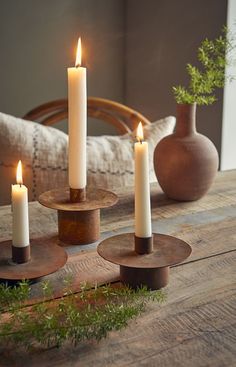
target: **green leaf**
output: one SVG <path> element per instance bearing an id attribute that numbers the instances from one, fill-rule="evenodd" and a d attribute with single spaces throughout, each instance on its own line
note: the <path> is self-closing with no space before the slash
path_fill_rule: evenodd
<path id="1" fill-rule="evenodd" d="M 200 69 L 188 63 L 186 69 L 189 76 L 189 84 L 187 88 L 180 86 L 173 87 L 173 91 L 176 102 L 180 104 L 183 103 L 191 104 L 195 102 L 200 105 L 208 105 L 213 103 L 217 100 L 214 94 L 216 89 L 223 88 L 226 82 L 234 80 L 235 76 L 230 75 L 225 77 L 225 69 L 226 65 L 232 64 L 235 57 L 233 59 L 232 52 L 236 47 L 235 42 L 235 36 L 225 27 L 224 27 L 220 36 L 214 40 L 210 40 L 207 38 L 203 40 L 197 51 L 197 57 L 201 65 Z"/>

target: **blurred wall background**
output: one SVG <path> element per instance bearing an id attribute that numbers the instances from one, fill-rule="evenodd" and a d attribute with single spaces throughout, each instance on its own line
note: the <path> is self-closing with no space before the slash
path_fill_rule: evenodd
<path id="1" fill-rule="evenodd" d="M 83 63 L 88 69 L 88 94 L 92 96 L 98 96 L 124 102 L 124 0 L 6 0 L 0 2 L 0 47 L 1 51 L 0 64 L 0 111 L 22 117 L 26 112 L 42 103 L 59 98 L 67 97 L 67 67 L 74 65 L 78 36 L 82 36 L 83 48 Z M 99 134 L 109 130 L 109 125 L 92 122 L 89 127 L 89 133 Z"/>
<path id="2" fill-rule="evenodd" d="M 196 51 L 201 41 L 207 37 L 212 38 L 218 35 L 227 18 L 227 0 L 73 0 L 7 0 L 0 3 L 0 47 L 1 51 L 0 66 L 0 111 L 22 117 L 28 110 L 42 103 L 67 96 L 67 67 L 74 65 L 77 36 L 82 35 L 84 58 L 83 64 L 88 68 L 88 95 L 114 99 L 135 108 L 153 120 L 175 113 L 175 103 L 171 89 L 174 84 L 187 84 L 186 62 L 196 63 Z M 198 108 L 197 117 L 198 130 L 212 139 L 220 154 L 221 146 L 223 92 L 218 92 L 218 102 L 211 106 Z M 89 126 L 89 134 L 115 133 L 113 129 L 107 125 L 91 120 Z M 67 129 L 64 122 L 59 128 Z"/>
<path id="3" fill-rule="evenodd" d="M 185 68 L 187 62 L 197 65 L 197 49 L 204 38 L 213 38 L 217 37 L 226 21 L 227 11 L 227 1 L 223 0 L 218 1 L 214 0 L 149 0 L 145 1 L 127 0 L 126 30 L 126 68 L 125 87 L 126 93 L 125 97 L 126 103 L 140 109 L 144 114 L 148 115 L 152 120 L 175 113 L 176 105 L 172 92 L 172 86 L 180 84 L 187 85 L 188 79 Z M 222 101 L 223 91 L 219 91 L 218 96 L 219 101 L 211 106 L 197 107 L 197 127 L 199 131 L 211 138 L 220 153 L 221 147 Z"/>

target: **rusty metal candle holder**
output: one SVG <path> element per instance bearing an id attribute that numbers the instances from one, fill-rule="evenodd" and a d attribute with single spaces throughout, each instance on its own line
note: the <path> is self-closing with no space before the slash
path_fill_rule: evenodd
<path id="1" fill-rule="evenodd" d="M 78 190 L 65 188 L 48 191 L 39 196 L 39 202 L 46 207 L 57 210 L 58 214 L 58 236 L 60 241 L 66 244 L 77 245 L 83 245 L 95 242 L 100 238 L 100 209 L 114 205 L 118 200 L 117 195 L 109 191 L 100 189 L 82 190 Z"/>
<path id="2" fill-rule="evenodd" d="M 54 272 L 64 266 L 67 260 L 67 254 L 64 249 L 56 244 L 56 242 L 46 238 L 40 239 L 31 239 L 29 249 L 30 247 L 30 258 L 25 258 L 29 253 L 27 249 L 27 254 L 23 251 L 13 252 L 12 241 L 8 240 L 0 243 L 0 280 L 14 281 L 26 279 L 31 280 L 45 276 Z"/>
<path id="3" fill-rule="evenodd" d="M 152 237 L 148 238 L 140 238 L 135 236 L 134 233 L 126 233 L 108 238 L 102 241 L 97 248 L 98 254 L 106 260 L 111 262 L 120 266 L 120 280 L 124 283 L 133 288 L 137 288 L 142 286 L 146 286 L 152 290 L 159 289 L 166 286 L 169 280 L 169 270 L 170 266 L 183 262 L 191 253 L 191 246 L 182 240 L 168 235 L 154 233 Z"/>

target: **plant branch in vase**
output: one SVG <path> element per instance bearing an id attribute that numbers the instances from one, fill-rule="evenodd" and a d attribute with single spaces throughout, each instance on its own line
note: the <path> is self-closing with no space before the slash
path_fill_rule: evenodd
<path id="1" fill-rule="evenodd" d="M 219 164 L 219 160 L 218 153 L 213 143 L 205 136 L 196 132 L 196 105 L 209 105 L 215 102 L 217 98 L 215 93 L 217 89 L 223 88 L 226 82 L 232 80 L 234 77 L 225 75 L 225 67 L 232 62 L 232 52 L 235 48 L 234 39 L 233 35 L 224 27 L 220 36 L 213 40 L 205 39 L 198 48 L 198 60 L 202 66 L 199 68 L 188 63 L 186 69 L 190 79 L 188 87 L 179 85 L 173 87 L 173 91 L 177 104 L 177 119 L 175 132 L 161 140 L 154 151 L 154 164 L 156 175 L 160 185 L 167 196 L 173 199 L 181 201 L 187 201 L 196 200 L 205 195 L 213 183 Z"/>

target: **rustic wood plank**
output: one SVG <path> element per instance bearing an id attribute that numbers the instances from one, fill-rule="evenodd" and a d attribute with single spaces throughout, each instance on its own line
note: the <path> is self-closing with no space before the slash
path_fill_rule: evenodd
<path id="1" fill-rule="evenodd" d="M 236 249 L 236 206 L 233 211 L 225 213 L 224 209 L 218 209 L 210 212 L 205 212 L 204 215 L 198 213 L 191 216 L 181 217 L 177 225 L 176 222 L 169 224 L 169 229 L 172 228 L 172 232 L 175 236 L 184 240 L 192 246 L 192 252 L 191 257 L 186 260 L 186 263 L 223 253 L 232 251 Z M 69 253 L 69 257 L 66 265 L 56 273 L 44 277 L 43 280 L 49 280 L 53 286 L 55 298 L 63 295 L 64 289 L 63 280 L 69 276 L 72 280 L 71 288 L 74 292 L 79 291 L 81 283 L 86 281 L 91 284 L 103 284 L 119 280 L 119 267 L 104 260 L 99 256 L 95 250 L 78 252 L 77 246 L 68 249 Z M 38 302 L 42 297 L 40 282 L 32 286 L 32 294 L 30 303 Z M 167 225 L 168 220 L 165 220 L 165 227 L 162 227 L 162 220 L 156 223 L 159 230 L 167 229 Z M 52 238 L 53 243 L 56 240 Z"/>
<path id="2" fill-rule="evenodd" d="M 24 367 L 49 366 L 97 367 L 112 366 L 166 366 L 177 367 L 181 366 L 196 367 L 204 366 L 225 367 L 235 366 L 236 353 L 235 348 L 236 333 L 235 329 L 236 323 L 236 306 L 235 287 L 236 271 L 235 267 L 236 251 L 187 264 L 172 269 L 171 280 L 168 289 L 168 297 L 166 303 L 161 306 L 152 303 L 145 314 L 130 323 L 127 328 L 119 332 L 112 332 L 107 339 L 98 343 L 82 343 L 75 349 L 68 346 L 64 347 L 60 350 L 53 349 L 25 356 L 21 354 L 17 356 L 10 355 L 2 357 L 1 362 L 3 366 L 18 366 L 19 357 L 24 361 Z"/>
<path id="3" fill-rule="evenodd" d="M 185 263 L 192 262 L 196 260 L 217 255 L 218 254 L 236 250 L 236 206 L 231 217 L 222 215 L 225 213 L 219 213 L 219 209 L 213 212 L 217 220 L 210 222 L 206 213 L 202 220 L 198 223 L 199 218 L 195 218 L 200 215 L 195 213 L 192 223 L 184 221 L 184 225 L 180 224 L 177 228 L 177 230 L 172 232 L 176 237 L 180 238 L 189 243 L 192 247 L 192 252 L 191 257 L 186 260 Z M 59 271 L 44 278 L 50 281 L 55 289 L 55 294 L 58 298 L 63 292 L 63 287 L 62 280 L 70 274 L 73 280 L 72 289 L 77 292 L 80 288 L 80 283 L 86 281 L 93 284 L 97 281 L 98 285 L 119 280 L 119 267 L 104 260 L 94 251 L 70 254 L 67 264 Z M 32 287 L 33 291 L 32 296 L 33 301 L 37 300 L 41 293 L 39 283 Z"/>
<path id="4" fill-rule="evenodd" d="M 184 240 L 192 245 L 193 251 L 191 257 L 187 262 L 200 258 L 207 257 L 227 251 L 235 250 L 235 233 L 234 229 L 236 225 L 236 205 L 230 205 L 216 208 L 211 210 L 198 211 L 190 214 L 171 216 L 167 218 L 155 218 L 155 214 L 153 221 L 153 231 L 174 235 Z M 46 209 L 36 203 L 30 203 L 30 210 L 31 232 L 32 236 L 43 236 L 45 233 L 55 235 L 57 231 L 57 222 L 56 213 L 52 210 Z M 102 272 L 102 277 L 97 276 L 97 270 L 102 269 L 104 265 L 102 261 L 96 255 L 96 253 L 90 253 L 91 259 L 89 260 L 84 257 L 76 257 L 76 261 L 80 263 L 81 269 L 85 266 L 89 269 L 93 269 L 93 277 L 88 275 L 88 281 L 94 282 L 96 278 L 100 284 L 115 279 L 118 275 L 117 268 L 111 267 L 107 264 L 109 271 L 104 274 Z M 113 221 L 107 225 L 103 225 L 102 229 L 107 232 L 102 232 L 102 238 L 126 231 L 133 231 L 133 218 L 125 221 L 125 223 L 121 223 L 118 216 L 117 222 Z M 9 210 L 1 218 L 0 229 L 0 236 L 4 239 L 9 238 L 9 234 L 11 227 L 11 215 L 9 206 L 4 208 Z M 74 246 L 66 248 L 70 254 L 75 254 L 79 251 L 91 248 L 96 248 L 97 243 L 90 246 Z M 121 207 L 123 212 L 130 210 L 130 194 L 125 198 L 125 202 Z M 76 273 L 76 279 L 86 280 L 83 271 L 80 273 Z M 73 290 L 79 290 L 79 282 L 75 282 Z M 56 284 L 57 278 L 53 275 L 51 280 Z M 123 228 L 123 225 L 129 225 L 131 220 L 131 226 Z M 183 203 L 190 205 L 194 205 L 197 203 Z M 58 279 L 61 279 L 61 271 L 58 275 Z M 70 261 L 68 261 L 68 269 L 70 269 Z M 61 296 L 61 291 L 56 295 Z M 65 273 L 70 272 L 70 270 L 66 270 Z M 160 207 L 157 211 L 165 207 Z"/>
<path id="5" fill-rule="evenodd" d="M 86 283 L 93 287 L 95 284 L 100 285 L 116 282 L 119 280 L 119 267 L 106 261 L 99 256 L 96 251 L 88 251 L 83 253 L 71 254 L 68 258 L 66 265 L 58 271 L 45 277 L 39 282 L 32 284 L 30 300 L 27 304 L 33 304 L 42 300 L 43 296 L 41 285 L 42 281 L 49 281 L 53 290 L 53 297 L 48 298 L 58 298 L 64 295 L 65 289 L 65 284 L 62 282 L 67 279 L 70 281 L 70 290 L 75 293 L 79 291 L 81 287 L 81 284 Z"/>
<path id="6" fill-rule="evenodd" d="M 212 188 L 208 194 L 200 200 L 193 202 L 186 202 L 182 203 L 170 200 L 162 193 L 157 183 L 151 184 L 152 202 L 152 217 L 153 221 L 163 218 L 173 218 L 178 216 L 202 212 L 219 208 L 229 207 L 236 204 L 236 171 L 218 172 L 217 178 Z M 115 231 L 120 228 L 129 227 L 134 226 L 134 202 L 133 187 L 123 188 L 119 193 L 119 203 L 113 207 L 109 209 L 102 210 L 101 221 L 101 228 L 102 232 Z M 46 230 L 48 235 L 54 235 L 57 231 L 57 213 L 53 210 L 42 207 L 38 202 L 29 203 L 30 215 L 30 230 L 31 236 L 37 236 L 44 235 Z M 11 237 L 11 211 L 10 206 L 0 206 L 0 213 L 1 220 L 0 225 L 0 241 L 7 240 Z"/>
<path id="7" fill-rule="evenodd" d="M 236 175 L 235 171 L 223 172 L 225 173 L 219 172 L 216 181 L 209 193 L 200 200 L 191 202 L 178 202 L 168 199 L 161 191 L 157 183 L 151 185 L 152 216 L 152 220 L 163 218 L 173 218 L 177 216 L 203 212 L 207 210 L 211 210 L 219 208 L 229 207 L 236 204 L 236 187 L 235 183 L 236 179 Z M 119 201 L 117 205 L 102 212 L 102 223 L 104 230 L 111 230 L 112 226 L 118 222 L 118 228 L 120 228 L 134 225 L 134 198 L 132 188 L 124 188 L 124 193 L 119 192 Z"/>
<path id="8" fill-rule="evenodd" d="M 185 241 L 191 245 L 193 250 L 190 258 L 185 261 L 186 262 L 193 261 L 199 259 L 216 255 L 222 253 L 236 250 L 236 205 L 235 207 L 227 208 L 227 210 L 221 208 L 213 211 L 209 211 L 192 215 L 189 219 L 189 216 L 183 217 L 187 220 L 180 222 L 176 229 L 172 228 L 171 234 Z"/>

